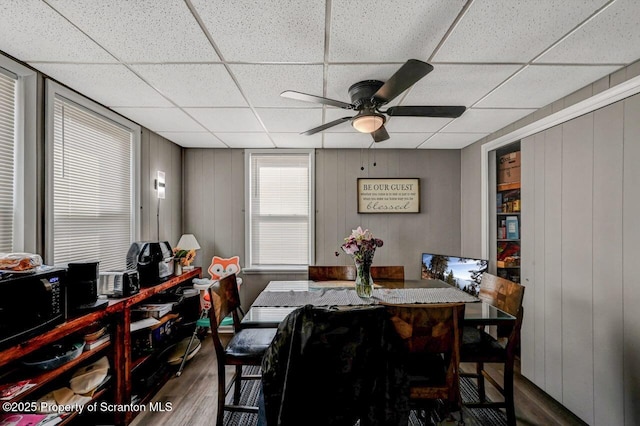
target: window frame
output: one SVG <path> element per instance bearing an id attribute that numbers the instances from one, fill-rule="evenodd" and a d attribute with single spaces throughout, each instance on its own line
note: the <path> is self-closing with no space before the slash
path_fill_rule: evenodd
<path id="1" fill-rule="evenodd" d="M 39 253 L 41 249 L 41 241 L 39 237 L 38 226 L 39 208 L 38 183 L 41 176 L 38 164 L 37 95 L 38 77 L 37 72 L 0 53 L 0 66 L 17 77 L 16 92 L 16 135 L 14 143 L 15 173 L 14 193 L 13 234 L 12 248 L 16 252 L 24 252 Z"/>
<path id="2" fill-rule="evenodd" d="M 259 273 L 263 272 L 276 273 L 295 273 L 306 272 L 309 264 L 312 264 L 315 257 L 315 149 L 244 149 L 245 185 L 245 266 L 242 272 L 249 273 Z M 253 154 L 262 155 L 266 154 L 276 156 L 296 155 L 305 154 L 309 156 L 309 241 L 307 265 L 255 265 L 252 258 L 251 223 L 252 216 L 251 201 L 251 181 L 252 177 L 251 162 L 251 158 Z"/>
<path id="3" fill-rule="evenodd" d="M 139 210 L 141 195 L 140 159 L 141 155 L 141 126 L 127 119 L 99 104 L 50 79 L 46 79 L 46 85 L 45 108 L 46 112 L 45 123 L 46 130 L 45 159 L 46 186 L 45 191 L 45 216 L 46 220 L 45 231 L 45 263 L 51 264 L 54 257 L 54 199 L 54 122 L 54 106 L 56 96 L 61 97 L 90 112 L 112 121 L 132 131 L 131 186 L 131 229 L 130 242 L 140 240 L 141 216 Z"/>

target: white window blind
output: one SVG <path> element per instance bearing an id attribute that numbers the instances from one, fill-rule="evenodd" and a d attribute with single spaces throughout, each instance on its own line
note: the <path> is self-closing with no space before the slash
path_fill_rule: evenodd
<path id="1" fill-rule="evenodd" d="M 312 178 L 311 153 L 285 154 L 250 153 L 250 196 L 249 235 L 250 245 L 249 262 L 251 267 L 272 266 L 297 266 L 308 265 L 310 260 L 312 216 L 311 188 Z"/>
<path id="2" fill-rule="evenodd" d="M 59 264 L 76 261 L 99 260 L 101 270 L 124 269 L 126 254 L 132 241 L 133 183 L 132 171 L 133 139 L 132 131 L 98 114 L 56 95 L 54 101 L 53 170 L 53 264 Z"/>
<path id="3" fill-rule="evenodd" d="M 13 237 L 15 206 L 14 198 L 15 190 L 15 157 L 16 125 L 16 80 L 0 71 L 0 252 L 13 252 Z"/>

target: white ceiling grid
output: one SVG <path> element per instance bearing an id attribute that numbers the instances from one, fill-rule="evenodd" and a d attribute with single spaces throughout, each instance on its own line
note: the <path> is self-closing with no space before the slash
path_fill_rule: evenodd
<path id="1" fill-rule="evenodd" d="M 135 0 L 108 0 L 89 2 L 81 0 L 0 0 L 0 50 L 32 65 L 48 75 L 184 147 L 243 148 L 347 148 L 460 149 L 554 101 L 640 58 L 640 2 L 636 0 L 410 0 L 394 2 L 379 0 Z M 434 70 L 389 105 L 464 105 L 469 109 L 458 119 L 394 117 L 386 123 L 391 139 L 374 145 L 370 135 L 357 132 L 346 122 L 311 137 L 299 133 L 341 117 L 354 116 L 354 112 L 279 97 L 281 91 L 292 90 L 349 102 L 348 87 L 365 79 L 387 80 L 407 59 L 416 58 L 433 64 Z"/>

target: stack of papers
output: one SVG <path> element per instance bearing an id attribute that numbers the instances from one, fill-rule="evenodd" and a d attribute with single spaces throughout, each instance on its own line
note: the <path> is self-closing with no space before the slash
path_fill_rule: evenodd
<path id="1" fill-rule="evenodd" d="M 130 332 L 132 332 L 146 328 L 147 328 L 160 323 L 158 319 L 151 317 L 137 321 L 131 322 L 130 327 Z"/>

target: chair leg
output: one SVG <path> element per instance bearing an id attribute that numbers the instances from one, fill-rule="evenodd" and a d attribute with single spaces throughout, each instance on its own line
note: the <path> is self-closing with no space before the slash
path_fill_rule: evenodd
<path id="1" fill-rule="evenodd" d="M 235 367 L 234 390 L 233 404 L 238 406 L 239 402 L 241 393 L 242 371 L 242 366 L 240 365 L 236 365 Z"/>
<path id="2" fill-rule="evenodd" d="M 516 426 L 516 420 L 514 402 L 514 376 L 513 365 L 505 365 L 504 376 L 504 395 L 506 408 L 507 418 L 507 422 L 509 426 Z"/>
<path id="3" fill-rule="evenodd" d="M 476 363 L 477 380 L 477 384 L 479 399 L 480 402 L 485 402 L 486 400 L 485 387 L 484 375 L 482 373 L 484 368 L 484 364 L 481 362 Z"/>
<path id="4" fill-rule="evenodd" d="M 218 407 L 216 419 L 216 426 L 223 426 L 224 420 L 225 393 L 226 392 L 225 379 L 225 367 L 223 363 L 216 361 L 218 364 L 218 401 Z"/>

